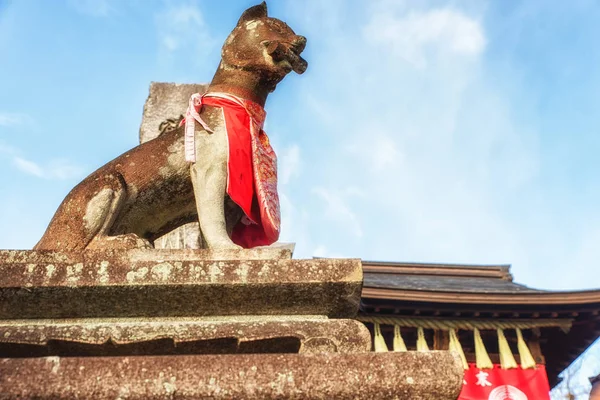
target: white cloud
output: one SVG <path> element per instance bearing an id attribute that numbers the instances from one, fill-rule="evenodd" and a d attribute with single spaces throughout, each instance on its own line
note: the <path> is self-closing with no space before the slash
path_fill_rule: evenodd
<path id="1" fill-rule="evenodd" d="M 84 170 L 83 168 L 65 159 L 54 159 L 44 165 L 23 157 L 19 148 L 0 142 L 0 157 L 7 159 L 19 170 L 29 175 L 44 179 L 59 180 L 66 180 L 79 177 L 83 174 Z"/>
<path id="2" fill-rule="evenodd" d="M 479 22 L 458 11 L 450 9 L 434 9 L 422 12 L 413 11 L 402 17 L 396 17 L 387 13 L 375 14 L 364 30 L 366 38 L 373 42 L 390 48 L 396 54 L 416 66 L 423 67 L 427 65 L 427 58 L 426 54 L 429 47 L 436 47 L 437 51 L 448 51 L 458 55 L 477 56 L 485 49 L 486 39 L 482 28 Z"/>
<path id="3" fill-rule="evenodd" d="M 45 172 L 39 165 L 32 161 L 21 158 L 22 157 L 15 156 L 13 159 L 15 166 L 23 172 L 38 177 L 42 178 L 45 176 Z"/>
<path id="4" fill-rule="evenodd" d="M 51 161 L 48 166 L 46 176 L 50 179 L 66 180 L 76 178 L 82 176 L 84 171 L 81 166 L 72 164 L 70 161 L 62 159 L 57 159 Z"/>
<path id="5" fill-rule="evenodd" d="M 392 135 L 386 132 L 382 132 L 377 128 L 365 128 L 364 131 L 368 133 L 362 137 L 358 137 L 356 141 L 348 146 L 348 151 L 366 163 L 368 168 L 374 173 L 378 173 L 395 166 L 402 162 L 403 155 L 398 151 L 398 147 Z"/>
<path id="6" fill-rule="evenodd" d="M 280 199 L 282 218 L 281 234 L 278 242 L 292 242 L 296 243 L 295 254 L 312 257 L 314 246 L 310 230 L 310 216 L 308 211 L 300 203 L 297 207 L 293 205 L 284 191 L 280 191 L 279 195 Z"/>
<path id="7" fill-rule="evenodd" d="M 96 17 L 105 17 L 109 15 L 114 12 L 114 8 L 110 0 L 69 0 L 69 4 L 77 11 L 82 14 L 91 16 Z"/>
<path id="8" fill-rule="evenodd" d="M 525 194 L 539 172 L 539 133 L 534 119 L 525 125 L 514 117 L 515 101 L 505 89 L 505 79 L 519 79 L 513 75 L 488 75 L 484 61 L 487 40 L 480 13 L 462 9 L 424 8 L 409 2 L 387 9 L 374 0 L 362 8 L 360 18 L 351 15 L 340 18 L 338 26 L 322 26 L 336 20 L 320 14 L 318 2 L 307 2 L 305 12 L 308 16 L 304 25 L 289 23 L 299 34 L 307 35 L 314 54 L 327 54 L 313 62 L 299 93 L 303 116 L 310 124 L 310 139 L 319 146 L 300 141 L 302 158 L 312 162 L 304 165 L 303 178 L 321 202 L 308 211 L 311 218 L 308 230 L 314 242 L 331 252 L 373 259 L 483 263 L 513 263 L 519 266 L 514 272 L 518 280 L 544 287 L 551 282 L 550 273 L 546 280 L 535 278 L 531 249 L 539 239 L 532 221 L 514 215 L 537 215 L 539 197 Z M 545 233 L 543 247 L 561 247 L 560 237 Z M 291 201 L 313 204 L 297 194 Z M 355 187 L 356 195 L 340 188 Z M 341 4 L 338 16 L 348 12 Z M 527 106 L 527 95 L 518 101 Z M 321 234 L 326 223 L 328 235 Z"/>
<path id="9" fill-rule="evenodd" d="M 39 178 L 48 179 L 66 180 L 81 176 L 83 172 L 83 168 L 72 164 L 66 160 L 53 160 L 45 166 L 42 166 L 35 162 L 18 156 L 13 156 L 12 160 L 15 166 L 20 170 L 25 173 Z"/>
<path id="10" fill-rule="evenodd" d="M 284 185 L 288 184 L 291 178 L 298 177 L 301 171 L 301 166 L 300 147 L 296 144 L 292 144 L 292 145 L 284 149 L 278 157 L 280 164 L 280 169 L 278 179 L 280 184 Z"/>
<path id="11" fill-rule="evenodd" d="M 313 249 L 312 253 L 314 257 L 327 258 L 348 258 L 343 255 L 339 253 L 333 253 L 329 251 L 326 247 L 322 245 L 318 245 Z"/>
<path id="12" fill-rule="evenodd" d="M 26 124 L 30 124 L 32 121 L 31 117 L 26 114 L 18 113 L 14 113 L 0 112 L 0 126 L 4 126 L 6 127 Z"/>
<path id="13" fill-rule="evenodd" d="M 179 40 L 175 37 L 169 34 L 165 34 L 162 38 L 162 44 L 166 49 L 168 51 L 176 51 L 179 46 Z"/>
<path id="14" fill-rule="evenodd" d="M 315 249 L 314 247 L 313 253 L 314 257 L 327 257 L 328 251 L 326 247 L 322 245 L 318 245 Z"/>
<path id="15" fill-rule="evenodd" d="M 340 191 L 335 189 L 320 187 L 316 187 L 311 190 L 326 203 L 325 214 L 330 220 L 338 222 L 342 226 L 349 227 L 352 234 L 359 238 L 363 236 L 363 231 L 358 217 L 349 204 L 348 204 L 351 197 L 356 195 L 356 188 L 351 188 L 344 191 Z"/>
<path id="16" fill-rule="evenodd" d="M 162 50 L 169 54 L 179 51 L 188 51 L 192 53 L 195 58 L 207 54 L 213 48 L 216 43 L 210 34 L 208 26 L 205 22 L 201 9 L 195 4 L 190 2 L 171 5 L 165 10 L 156 16 L 156 22 L 160 46 Z"/>
<path id="17" fill-rule="evenodd" d="M 4 154 L 9 155 L 16 154 L 16 152 L 17 152 L 15 148 L 9 145 L 0 142 L 0 154 Z"/>

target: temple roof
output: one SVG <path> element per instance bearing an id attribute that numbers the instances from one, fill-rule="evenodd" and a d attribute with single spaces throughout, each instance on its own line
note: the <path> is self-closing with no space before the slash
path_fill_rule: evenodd
<path id="1" fill-rule="evenodd" d="M 421 301 L 504 305 L 520 304 L 526 308 L 551 305 L 561 306 L 593 304 L 600 305 L 600 290 L 566 291 L 552 291 L 536 289 L 514 282 L 510 270 L 510 265 L 469 265 L 447 264 L 404 263 L 363 261 L 364 275 L 363 297 Z"/>
<path id="2" fill-rule="evenodd" d="M 415 319 L 454 321 L 526 321 L 533 324 L 538 320 L 542 333 L 540 346 L 545 357 L 550 383 L 555 382 L 557 375 L 600 335 L 600 290 L 564 291 L 539 290 L 514 282 L 509 265 L 473 265 L 363 261 L 364 279 L 361 310 L 363 317 Z M 571 328 L 567 333 L 559 327 L 559 322 L 570 324 Z M 557 322 L 554 328 L 543 324 L 551 324 L 553 320 Z"/>

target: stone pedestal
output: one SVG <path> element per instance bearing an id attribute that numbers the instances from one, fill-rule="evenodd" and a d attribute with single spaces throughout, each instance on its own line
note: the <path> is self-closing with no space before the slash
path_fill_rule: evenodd
<path id="1" fill-rule="evenodd" d="M 362 283 L 362 269 L 360 259 L 293 260 L 289 249 L 264 248 L 234 251 L 184 250 L 116 250 L 73 252 L 0 251 L 0 398 L 162 399 L 456 399 L 462 383 L 462 369 L 459 360 L 448 352 L 371 353 L 371 336 L 364 325 L 354 319 L 359 307 Z"/>

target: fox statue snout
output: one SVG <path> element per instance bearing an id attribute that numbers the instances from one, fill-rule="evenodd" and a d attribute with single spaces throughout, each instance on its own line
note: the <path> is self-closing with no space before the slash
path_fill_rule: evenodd
<path id="1" fill-rule="evenodd" d="M 287 43 L 275 41 L 263 41 L 263 43 L 267 49 L 267 53 L 272 57 L 275 62 L 287 61 L 290 65 L 290 69 L 299 74 L 302 74 L 306 71 L 308 64 L 300 55 L 306 46 L 306 38 L 302 36 L 296 36 L 292 41 Z"/>

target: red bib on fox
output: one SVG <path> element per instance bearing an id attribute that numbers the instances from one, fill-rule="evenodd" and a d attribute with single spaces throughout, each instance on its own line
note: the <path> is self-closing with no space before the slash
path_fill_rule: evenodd
<path id="1" fill-rule="evenodd" d="M 207 93 L 203 95 L 197 94 L 192 95 L 185 119 L 181 122 L 185 125 L 185 154 L 187 162 L 195 162 L 195 147 L 194 142 L 195 122 L 200 123 L 207 132 L 213 132 L 199 116 L 203 104 L 222 108 L 226 127 L 229 148 L 227 194 L 243 211 L 245 215 L 233 229 L 232 241 L 246 249 L 262 245 L 270 245 L 278 240 L 280 228 L 280 211 L 277 190 L 277 158 L 262 127 L 266 116 L 265 110 L 257 103 L 224 93 Z"/>

